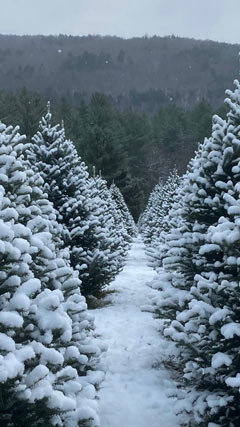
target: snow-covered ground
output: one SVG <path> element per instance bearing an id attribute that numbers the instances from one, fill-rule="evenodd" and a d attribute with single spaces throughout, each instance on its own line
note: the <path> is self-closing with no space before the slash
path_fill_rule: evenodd
<path id="1" fill-rule="evenodd" d="M 111 295 L 112 304 L 100 309 L 94 310 L 97 332 L 107 345 L 108 349 L 101 357 L 106 370 L 106 376 L 99 393 L 99 400 L 101 427 L 175 427 L 179 425 L 173 411 L 173 401 L 167 395 L 169 389 L 174 389 L 175 385 L 164 368 L 160 366 L 153 368 L 159 363 L 166 344 L 161 338 L 156 328 L 156 322 L 153 318 L 151 313 L 141 311 L 141 306 L 148 304 L 148 297 L 150 292 L 156 292 L 147 287 L 145 283 L 151 281 L 156 273 L 146 265 L 147 261 L 144 251 L 144 247 L 140 239 L 136 239 L 130 251 L 126 266 L 109 288 L 119 291 Z"/>

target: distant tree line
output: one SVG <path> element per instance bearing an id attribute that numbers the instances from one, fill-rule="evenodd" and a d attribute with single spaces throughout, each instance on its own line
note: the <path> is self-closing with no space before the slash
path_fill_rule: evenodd
<path id="1" fill-rule="evenodd" d="M 120 188 L 136 220 L 145 207 L 147 198 L 153 187 L 161 177 L 164 181 L 175 165 L 179 173 L 184 173 L 187 165 L 198 146 L 198 142 L 202 142 L 205 135 L 210 135 L 213 109 L 207 101 L 202 101 L 191 110 L 186 110 L 173 104 L 161 108 L 153 115 L 137 112 L 130 108 L 123 110 L 116 107 L 106 95 L 99 93 L 93 94 L 89 103 L 81 101 L 76 108 L 65 98 L 61 98 L 60 103 L 53 103 L 52 108 L 54 121 L 59 122 L 63 121 L 67 137 L 73 141 L 79 154 L 89 167 L 91 173 L 93 165 L 111 185 L 113 181 Z M 46 112 L 47 98 L 37 93 L 29 92 L 24 88 L 16 93 L 0 92 L 0 120 L 7 124 L 20 125 L 21 132 L 30 138 L 35 134 L 40 119 Z M 224 113 L 224 107 L 218 110 L 218 114 Z"/>
<path id="2" fill-rule="evenodd" d="M 25 86 L 28 90 L 35 91 L 47 96 L 54 101 L 58 101 L 63 96 L 70 100 L 73 105 L 77 106 L 80 98 L 89 103 L 92 93 L 99 92 L 111 97 L 113 103 L 122 109 L 132 107 L 138 111 L 152 113 L 172 102 L 185 109 L 190 109 L 204 99 L 216 108 L 220 105 L 224 96 L 225 87 L 229 87 L 239 70 L 238 56 L 239 50 L 239 45 L 189 39 L 171 36 L 167 37 L 144 37 L 125 40 L 118 37 L 104 37 L 98 36 L 76 37 L 60 35 L 56 36 L 14 36 L 0 35 L 0 89 L 15 91 Z"/>

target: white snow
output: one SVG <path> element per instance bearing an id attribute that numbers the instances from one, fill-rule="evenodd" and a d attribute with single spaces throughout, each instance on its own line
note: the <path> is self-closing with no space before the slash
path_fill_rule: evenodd
<path id="1" fill-rule="evenodd" d="M 236 377 L 231 377 L 227 378 L 225 382 L 226 382 L 227 385 L 231 387 L 240 387 L 240 374 L 237 374 Z"/>
<path id="2" fill-rule="evenodd" d="M 3 324 L 5 327 L 6 328 L 21 328 L 23 324 L 23 318 L 16 312 L 3 311 L 1 312 L 0 313 L 0 322 L 1 328 Z"/>
<path id="3" fill-rule="evenodd" d="M 26 379 L 26 383 L 28 386 L 32 386 L 37 383 L 48 375 L 49 371 L 47 367 L 43 365 L 40 364 L 34 368 L 28 375 Z"/>
<path id="4" fill-rule="evenodd" d="M 4 358 L 1 354 L 0 357 L 0 381 L 5 383 L 8 379 L 12 379 L 16 378 L 19 374 L 19 376 L 23 375 L 24 369 L 24 364 L 20 361 L 18 359 L 13 353 L 9 353 Z"/>
<path id="5" fill-rule="evenodd" d="M 225 324 L 225 325 L 221 327 L 221 334 L 227 339 L 231 339 L 235 336 L 234 335 L 240 336 L 240 327 L 239 323 L 229 322 L 231 323 Z"/>
<path id="6" fill-rule="evenodd" d="M 108 296 L 113 304 L 94 311 L 95 317 L 96 332 L 107 346 L 108 350 L 104 352 L 101 359 L 106 371 L 105 379 L 101 385 L 99 396 L 100 422 L 103 427 L 156 427 L 165 426 L 174 427 L 180 425 L 173 411 L 173 399 L 167 396 L 168 391 L 176 390 L 175 385 L 165 368 L 161 364 L 161 356 L 164 352 L 167 344 L 161 337 L 157 329 L 157 323 L 151 313 L 141 311 L 141 306 L 147 306 L 149 294 L 156 291 L 151 289 L 146 285 L 146 281 L 151 281 L 156 274 L 151 268 L 147 266 L 147 262 L 142 241 L 136 238 L 130 251 L 126 266 L 111 285 L 109 289 L 118 291 Z"/>
<path id="7" fill-rule="evenodd" d="M 224 365 L 229 366 L 232 364 L 232 357 L 230 357 L 227 355 L 221 352 L 217 352 L 212 358 L 212 367 L 214 368 L 218 368 Z"/>
<path id="8" fill-rule="evenodd" d="M 10 337 L 9 337 L 5 334 L 4 333 L 0 333 L 0 350 L 3 351 L 14 352 L 15 348 L 15 344 L 14 340 Z"/>

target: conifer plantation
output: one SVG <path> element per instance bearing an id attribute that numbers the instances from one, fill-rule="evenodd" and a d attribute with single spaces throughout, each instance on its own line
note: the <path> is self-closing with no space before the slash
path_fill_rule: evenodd
<path id="1" fill-rule="evenodd" d="M 177 0 L 120 1 L 32 0 L 17 1 L 5 0 L 1 6 L 0 61 L 0 427 L 240 427 L 240 81 L 231 81 L 239 72 L 239 21 L 240 3 L 236 0 L 226 2 Z"/>
<path id="2" fill-rule="evenodd" d="M 39 426 L 93 427 L 102 426 L 97 403 L 109 381 L 109 366 L 119 339 L 119 326 L 113 327 L 115 321 L 125 313 L 135 325 L 133 312 L 128 313 L 130 299 L 138 295 L 143 315 L 145 309 L 153 313 L 152 322 L 157 322 L 159 346 L 162 366 L 168 371 L 173 385 L 169 396 L 162 395 L 163 402 L 171 407 L 177 424 L 186 426 L 234 427 L 240 424 L 239 338 L 240 194 L 240 83 L 235 81 L 236 90 L 226 92 L 226 117 L 213 116 L 211 136 L 200 145 L 182 178 L 174 167 L 165 181 L 161 178 L 151 193 L 147 205 L 140 217 L 137 228 L 119 187 L 113 182 L 111 186 L 94 166 L 92 177 L 86 165 L 77 152 L 73 142 L 65 137 L 64 123 L 54 125 L 49 104 L 31 140 L 20 134 L 19 128 L 0 124 L 0 256 L 1 260 L 0 285 L 0 425 L 12 427 Z M 108 350 L 99 330 L 95 331 L 94 317 L 88 309 L 101 307 L 102 317 L 96 309 L 97 329 L 101 320 L 116 336 L 113 349 Z M 137 272 L 139 236 L 138 229 L 143 240 L 149 268 L 144 266 L 140 276 Z M 125 292 L 130 292 L 121 309 L 115 284 L 119 283 Z M 138 292 L 137 285 L 141 286 L 142 274 L 154 279 Z M 119 310 L 111 320 L 111 312 L 104 311 L 113 302 Z M 151 334 L 147 338 L 142 357 L 150 344 Z M 124 345 L 119 354 L 123 354 L 131 347 Z M 135 283 L 136 290 L 132 290 L 128 283 Z M 131 246 L 130 258 L 125 259 Z"/>

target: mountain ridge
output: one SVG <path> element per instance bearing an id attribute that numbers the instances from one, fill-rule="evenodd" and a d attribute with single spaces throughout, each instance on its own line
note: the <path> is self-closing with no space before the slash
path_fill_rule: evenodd
<path id="1" fill-rule="evenodd" d="M 126 39 L 115 36 L 101 36 L 97 35 L 81 36 L 52 35 L 54 36 L 8 35 L 0 34 L 0 90 L 16 92 L 25 86 L 28 90 L 36 91 L 54 100 L 58 100 L 62 97 L 66 97 L 75 105 L 79 104 L 80 99 L 89 100 L 93 93 L 100 92 L 110 97 L 113 102 L 122 109 L 130 107 L 138 111 L 153 113 L 160 107 L 173 103 L 185 109 L 191 108 L 203 99 L 208 101 L 215 108 L 222 104 L 226 87 L 231 87 L 233 80 L 239 75 L 239 55 L 240 45 L 206 40 L 199 40 L 174 36 L 137 37 Z"/>

